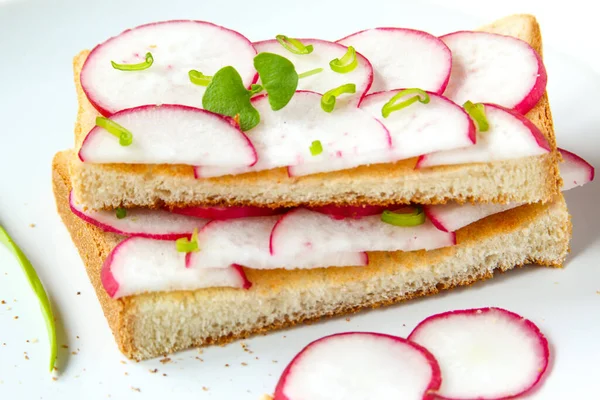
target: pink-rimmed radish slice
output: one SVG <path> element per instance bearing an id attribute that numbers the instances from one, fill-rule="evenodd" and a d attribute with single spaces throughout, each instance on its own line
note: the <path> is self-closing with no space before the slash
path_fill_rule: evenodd
<path id="1" fill-rule="evenodd" d="M 533 388 L 540 380 L 546 370 L 549 359 L 549 349 L 547 340 L 534 323 L 512 312 L 498 308 L 483 308 L 445 312 L 429 317 L 420 323 L 407 338 L 428 349 L 439 362 L 444 382 L 436 393 L 437 398 L 457 400 L 484 399 L 488 400 L 513 398 L 521 395 Z"/>
<path id="2" fill-rule="evenodd" d="M 550 148 L 546 139 L 536 126 L 523 116 L 513 111 L 497 105 L 485 103 L 485 112 L 489 125 L 489 130 L 485 132 L 478 132 L 476 144 L 465 148 L 437 152 L 421 156 L 417 164 L 417 168 L 432 167 L 431 166 L 476 163 L 484 163 L 517 158 L 541 155 L 549 152 Z"/>
<path id="3" fill-rule="evenodd" d="M 431 393 L 436 391 L 442 383 L 440 368 L 434 357 L 424 348 L 403 338 L 379 333 L 361 332 L 347 332 L 324 337 L 309 344 L 297 354 L 283 372 L 275 389 L 274 400 L 339 400 L 392 399 L 421 400 L 432 399 Z"/>
<path id="4" fill-rule="evenodd" d="M 392 112 L 386 119 L 382 115 L 382 108 L 399 90 L 375 93 L 365 96 L 360 108 L 366 111 L 374 117 L 379 119 L 389 131 L 392 139 L 392 162 L 434 152 L 472 146 L 476 141 L 476 132 L 474 124 L 463 108 L 442 96 L 429 93 L 430 102 L 426 104 L 417 102 L 403 109 Z"/>
<path id="5" fill-rule="evenodd" d="M 284 210 L 279 208 L 275 209 L 265 207 L 247 206 L 229 206 L 227 207 L 195 207 L 175 208 L 170 211 L 173 213 L 193 217 L 214 220 L 224 220 L 240 218 L 254 217 L 278 215 L 284 212 Z"/>
<path id="6" fill-rule="evenodd" d="M 166 211 L 137 208 L 127 210 L 124 218 L 119 219 L 115 211 L 101 210 L 97 211 L 89 210 L 85 210 L 84 207 L 77 204 L 71 192 L 69 200 L 72 212 L 80 218 L 89 223 L 105 231 L 127 236 L 136 236 L 159 240 L 175 240 L 182 237 L 190 236 L 195 228 L 201 229 L 209 220 L 173 214 Z"/>
<path id="7" fill-rule="evenodd" d="M 328 215 L 335 219 L 339 219 L 352 218 L 357 219 L 368 216 L 376 215 L 380 215 L 389 207 L 381 206 L 366 205 L 358 206 L 348 206 L 326 205 L 327 206 L 309 207 L 309 210 Z"/>
<path id="8" fill-rule="evenodd" d="M 428 33 L 416 30 L 400 28 L 376 28 L 358 32 L 336 41 L 346 46 L 353 46 L 357 51 L 362 53 L 372 64 L 374 72 L 373 84 L 370 89 L 371 93 L 402 88 L 416 88 L 441 94 L 446 89 L 450 76 L 452 64 L 452 53 L 445 43 L 438 38 Z"/>
<path id="9" fill-rule="evenodd" d="M 106 116 L 121 110 L 148 104 L 179 104 L 202 108 L 202 98 L 205 88 L 191 83 L 188 74 L 190 70 L 194 69 L 211 76 L 224 66 L 233 66 L 240 74 L 245 85 L 249 87 L 258 78 L 252 62 L 256 52 L 251 42 L 239 33 L 211 23 L 200 21 L 179 20 L 153 23 L 127 30 L 95 47 L 88 56 L 81 73 L 81 82 L 83 90 L 90 101 L 99 112 Z M 144 61 L 147 52 L 152 54 L 154 61 L 149 68 L 139 71 L 124 71 L 113 68 L 111 61 L 121 64 L 135 64 Z"/>
<path id="10" fill-rule="evenodd" d="M 356 53 L 358 64 L 353 71 L 346 73 L 338 73 L 331 70 L 329 62 L 337 58 L 342 58 L 348 49 L 345 45 L 318 39 L 298 39 L 305 45 L 313 45 L 313 51 L 309 54 L 297 55 L 284 48 L 276 39 L 254 42 L 255 49 L 260 53 L 266 52 L 280 55 L 288 59 L 293 63 L 298 74 L 320 68 L 324 70 L 315 74 L 298 80 L 298 90 L 307 90 L 322 94 L 332 89 L 348 83 L 354 83 L 356 87 L 356 93 L 339 98 L 335 108 L 340 108 L 344 103 L 354 107 L 358 105 L 371 86 L 373 78 L 373 70 L 369 61 L 360 54 Z"/>
<path id="11" fill-rule="evenodd" d="M 304 269 L 324 267 L 363 266 L 368 264 L 368 258 L 365 252 L 341 252 L 325 251 L 321 253 L 315 252 L 307 252 L 295 257 L 275 256 L 271 255 L 269 248 L 269 240 L 271 232 L 279 217 L 272 216 L 216 221 L 211 221 L 198 233 L 198 243 L 201 251 L 189 254 L 187 258 L 187 265 L 191 268 L 213 268 L 226 267 L 232 264 L 237 264 L 254 269 Z"/>
<path id="12" fill-rule="evenodd" d="M 101 272 L 101 280 L 104 288 L 112 299 L 131 295 L 150 292 L 185 290 L 193 290 L 212 287 L 227 287 L 243 289 L 247 289 L 251 286 L 242 268 L 235 266 L 229 266 L 225 268 L 187 268 L 185 261 L 186 253 L 177 252 L 175 241 L 161 241 L 138 237 L 133 237 L 123 241 L 113 249 L 103 265 Z"/>
<path id="13" fill-rule="evenodd" d="M 323 214 L 305 209 L 300 208 L 289 212 L 280 217 L 270 235 L 270 251 L 274 256 L 293 257 L 308 253 L 322 254 L 328 252 L 394 251 L 432 250 L 443 247 L 455 245 L 455 234 L 441 231 L 428 221 L 421 225 L 412 227 L 399 227 L 381 221 L 381 216 L 377 215 L 355 219 L 335 219 Z"/>
<path id="14" fill-rule="evenodd" d="M 330 113 L 323 111 L 320 104 L 322 95 L 314 92 L 298 91 L 284 109 L 272 111 L 266 96 L 260 96 L 253 99 L 252 103 L 261 115 L 261 123 L 247 133 L 255 147 L 258 155 L 258 161 L 254 166 L 245 168 L 205 167 L 196 168 L 196 177 L 201 178 L 243 173 L 283 167 L 312 168 L 311 173 L 334 171 L 371 163 L 373 159 L 377 159 L 388 153 L 391 145 L 389 133 L 381 123 L 366 112 L 356 108 L 336 108 Z M 323 151 L 317 155 L 311 155 L 311 145 L 315 140 L 321 143 Z M 290 174 L 295 175 L 290 168 Z"/>
<path id="15" fill-rule="evenodd" d="M 590 182 L 594 179 L 595 173 L 594 167 L 582 158 L 575 154 L 560 148 L 558 150 L 561 154 L 563 158 L 563 163 L 559 164 L 561 178 L 563 179 L 563 185 L 562 190 L 565 191 L 585 184 Z"/>
<path id="16" fill-rule="evenodd" d="M 121 111 L 111 116 L 110 120 L 115 122 L 131 132 L 133 137 L 132 142 L 129 146 L 122 146 L 118 138 L 103 128 L 96 126 L 88 133 L 79 152 L 79 157 L 82 161 L 92 163 L 160 164 L 208 165 L 215 166 L 246 167 L 257 163 L 257 155 L 254 147 L 248 138 L 231 119 L 202 109 L 178 105 L 148 105 Z"/>
<path id="17" fill-rule="evenodd" d="M 524 115 L 535 106 L 545 91 L 547 80 L 547 74 L 542 60 L 538 53 L 527 43 L 517 38 L 490 33 L 480 32 L 460 31 L 440 37 L 452 51 L 452 73 L 444 95 L 461 105 L 468 100 L 477 103 L 494 103 L 514 110 Z"/>

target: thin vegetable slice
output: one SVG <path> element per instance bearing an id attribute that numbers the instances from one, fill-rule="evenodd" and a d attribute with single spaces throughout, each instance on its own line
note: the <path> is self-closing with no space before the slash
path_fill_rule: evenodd
<path id="1" fill-rule="evenodd" d="M 348 73 L 354 70 L 358 65 L 358 59 L 356 54 L 356 50 L 352 46 L 348 46 L 348 50 L 347 51 L 342 58 L 337 58 L 330 61 L 330 68 L 335 72 L 343 74 Z"/>
<path id="2" fill-rule="evenodd" d="M 40 280 L 34 268 L 31 263 L 22 251 L 12 239 L 4 228 L 0 224 L 0 242 L 4 244 L 17 258 L 28 280 L 38 299 L 47 330 L 50 344 L 50 361 L 49 368 L 51 372 L 54 367 L 57 355 L 56 329 L 51 306 L 48 297 Z"/>
<path id="3" fill-rule="evenodd" d="M 115 122 L 105 117 L 99 116 L 96 119 L 96 126 L 104 129 L 119 139 L 119 144 L 125 147 L 131 145 L 133 140 L 133 136 L 131 132 L 122 126 Z"/>
<path id="4" fill-rule="evenodd" d="M 208 76 L 203 74 L 202 72 L 195 70 L 190 70 L 188 73 L 191 82 L 197 85 L 202 86 L 208 86 L 212 79 L 212 76 Z"/>
<path id="5" fill-rule="evenodd" d="M 425 223 L 426 217 L 422 207 L 414 207 L 411 212 L 394 212 L 387 210 L 384 211 L 381 216 L 381 221 L 395 226 L 405 227 L 409 227 L 421 225 Z"/>
<path id="6" fill-rule="evenodd" d="M 276 38 L 279 43 L 287 50 L 295 54 L 302 55 L 306 54 L 310 54 L 314 49 L 313 45 L 305 45 L 300 41 L 296 39 L 288 37 L 284 35 L 277 35 Z"/>
<path id="7" fill-rule="evenodd" d="M 194 228 L 191 238 L 190 240 L 186 237 L 180 238 L 176 240 L 176 248 L 178 252 L 185 253 L 190 253 L 199 251 L 198 238 L 198 229 Z"/>
<path id="8" fill-rule="evenodd" d="M 480 132 L 485 132 L 489 130 L 489 124 L 486 117 L 484 104 L 480 103 L 474 103 L 470 101 L 466 101 L 463 106 L 465 110 L 476 124 Z"/>
<path id="9" fill-rule="evenodd" d="M 324 93 L 321 99 L 321 106 L 324 111 L 328 112 L 332 112 L 335 107 L 337 97 L 343 94 L 352 94 L 356 92 L 356 84 L 349 83 L 330 90 Z"/>
<path id="10" fill-rule="evenodd" d="M 149 51 L 145 56 L 145 61 L 140 63 L 132 64 L 121 64 L 111 61 L 111 64 L 115 70 L 116 69 L 123 71 L 139 71 L 147 69 L 151 67 L 154 61 L 152 54 Z"/>
<path id="11" fill-rule="evenodd" d="M 400 110 L 409 106 L 417 102 L 418 101 L 424 104 L 428 104 L 430 102 L 430 98 L 426 91 L 416 88 L 413 88 L 400 91 L 389 100 L 382 108 L 382 117 L 387 118 L 392 112 Z M 413 94 L 417 95 L 412 97 L 406 100 L 397 102 L 402 98 Z"/>

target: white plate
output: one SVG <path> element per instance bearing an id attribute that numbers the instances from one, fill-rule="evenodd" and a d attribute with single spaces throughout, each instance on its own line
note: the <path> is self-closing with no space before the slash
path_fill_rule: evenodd
<path id="1" fill-rule="evenodd" d="M 475 27 L 486 22 L 418 2 L 345 0 L 342 7 L 322 0 L 282 1 L 119 1 L 83 2 L 74 0 L 57 2 L 9 3 L 0 8 L 0 220 L 30 257 L 49 291 L 58 320 L 60 344 L 69 344 L 69 349 L 60 349 L 58 381 L 53 381 L 46 371 L 48 349 L 42 317 L 22 273 L 8 252 L 0 248 L 0 299 L 8 303 L 0 306 L 0 399 L 161 399 L 175 395 L 180 399 L 258 399 L 261 394 L 270 393 L 287 361 L 308 342 L 330 333 L 352 330 L 377 331 L 406 336 L 418 321 L 434 313 L 460 308 L 498 306 L 513 310 L 535 321 L 550 339 L 553 357 L 547 380 L 531 398 L 564 399 L 599 392 L 600 317 L 599 219 L 599 185 L 591 184 L 566 194 L 574 224 L 572 251 L 563 270 L 526 267 L 464 289 L 392 307 L 258 337 L 245 341 L 252 353 L 244 352 L 239 342 L 226 346 L 184 352 L 171 356 L 172 362 L 164 365 L 157 360 L 135 363 L 126 360 L 118 351 L 77 252 L 56 213 L 51 189 L 50 162 L 55 152 L 72 146 L 72 132 L 76 106 L 71 70 L 71 56 L 129 27 L 155 20 L 177 18 L 206 19 L 238 30 L 254 40 L 271 37 L 278 33 L 334 39 L 363 28 L 378 26 L 404 26 L 424 29 L 436 34 Z M 551 50 L 552 43 L 546 43 L 546 63 L 550 78 L 549 91 L 560 145 L 578 153 L 600 167 L 600 117 L 594 99 L 600 91 L 600 78 L 562 54 Z"/>

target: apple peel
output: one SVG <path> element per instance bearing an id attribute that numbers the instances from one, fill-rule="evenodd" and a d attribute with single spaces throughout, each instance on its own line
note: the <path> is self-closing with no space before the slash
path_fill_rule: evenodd
<path id="1" fill-rule="evenodd" d="M 436 360 L 426 349 L 419 345 L 395 336 L 366 332 L 349 332 L 336 334 L 319 339 L 306 346 L 287 366 L 281 376 L 275 390 L 274 400 L 346 400 L 375 399 L 433 399 L 432 392 L 436 391 L 442 383 L 440 368 Z"/>
<path id="2" fill-rule="evenodd" d="M 420 322 L 407 339 L 427 348 L 439 363 L 443 379 L 441 386 L 435 394 L 438 398 L 450 400 L 468 400 L 472 399 L 497 400 L 518 397 L 531 390 L 541 379 L 548 366 L 549 358 L 549 342 L 534 323 L 512 312 L 499 308 L 485 308 L 451 311 L 431 316 Z"/>

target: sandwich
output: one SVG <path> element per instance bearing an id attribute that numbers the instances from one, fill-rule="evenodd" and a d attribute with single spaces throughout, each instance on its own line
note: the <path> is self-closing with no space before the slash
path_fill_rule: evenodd
<path id="1" fill-rule="evenodd" d="M 547 95 L 539 26 L 531 15 L 507 17 L 477 31 L 461 31 L 439 37 L 402 27 L 363 30 L 335 42 L 318 39 L 295 39 L 280 34 L 275 39 L 252 43 L 238 32 L 202 21 L 168 21 L 132 28 L 75 57 L 74 73 L 79 105 L 73 149 L 58 153 L 53 160 L 53 185 L 58 211 L 79 251 L 120 350 L 129 358 L 142 360 L 192 347 L 221 343 L 318 319 L 391 304 L 493 277 L 494 273 L 529 264 L 560 267 L 568 254 L 572 223 L 561 192 L 592 181 L 594 169 L 581 158 L 557 147 Z"/>

